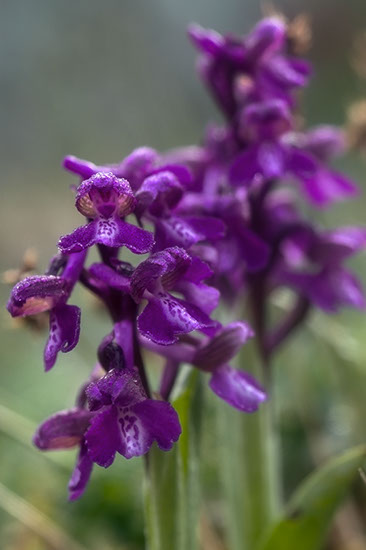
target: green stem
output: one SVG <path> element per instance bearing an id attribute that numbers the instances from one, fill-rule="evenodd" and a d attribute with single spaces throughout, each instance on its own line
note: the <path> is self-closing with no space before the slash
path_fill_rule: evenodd
<path id="1" fill-rule="evenodd" d="M 184 389 L 173 403 L 174 407 L 179 415 L 182 431 L 180 438 L 171 451 L 163 452 L 154 446 L 149 452 L 146 460 L 145 501 L 146 536 L 148 550 L 196 550 L 198 546 L 198 529 L 200 500 L 199 479 L 199 460 L 202 402 L 202 386 L 200 373 L 193 371 L 188 377 Z"/>
<path id="2" fill-rule="evenodd" d="M 256 413 L 249 415 L 243 415 L 241 421 L 241 430 L 243 441 L 242 467 L 243 471 L 242 521 L 244 522 L 244 536 L 245 544 L 241 547 L 247 550 L 252 550 L 256 548 L 264 533 L 281 513 L 281 498 L 279 452 L 279 436 L 276 425 L 276 419 L 273 395 L 269 395 L 269 400 L 261 405 Z M 258 359 L 252 359 L 250 371 L 258 380 L 263 381 L 265 375 Z M 247 357 L 244 365 L 248 371 Z"/>
<path id="3" fill-rule="evenodd" d="M 149 452 L 146 462 L 145 485 L 145 525 L 147 544 L 148 550 L 170 550 L 172 542 L 176 537 L 177 525 L 177 487 L 175 469 L 176 471 L 176 454 L 174 449 L 168 455 L 154 446 Z"/>

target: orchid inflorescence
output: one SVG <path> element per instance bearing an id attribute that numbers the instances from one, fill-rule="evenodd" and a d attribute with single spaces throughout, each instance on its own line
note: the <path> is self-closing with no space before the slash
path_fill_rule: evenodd
<path id="1" fill-rule="evenodd" d="M 42 450 L 80 446 L 77 462 L 69 484 L 70 499 L 78 498 L 84 491 L 94 463 L 104 467 L 111 465 L 117 452 L 127 458 L 146 454 L 154 442 L 167 452 L 179 438 L 181 431 L 178 415 L 169 401 L 181 364 L 188 364 L 210 375 L 209 386 L 215 394 L 240 411 L 254 413 L 267 396 L 263 386 L 250 374 L 228 364 L 254 332 L 245 321 L 234 321 L 225 326 L 211 317 L 219 302 L 237 306 L 248 296 L 259 350 L 265 362 L 304 319 L 313 305 L 332 313 L 342 306 L 365 307 L 365 298 L 359 282 L 343 264 L 346 259 L 366 246 L 366 229 L 358 227 L 344 227 L 331 230 L 318 227 L 306 219 L 296 204 L 298 185 L 311 205 L 322 208 L 356 194 L 355 184 L 328 166 L 328 161 L 343 150 L 343 133 L 327 125 L 308 130 L 299 127 L 297 94 L 309 81 L 311 66 L 291 53 L 288 26 L 280 17 L 270 17 L 261 21 L 247 37 L 224 36 L 192 24 L 188 34 L 200 53 L 198 71 L 226 119 L 222 126 L 209 126 L 202 146 L 183 147 L 161 154 L 148 147 L 138 148 L 118 164 L 99 165 L 67 155 L 63 166 L 79 178 L 74 204 L 86 223 L 59 240 L 59 250 L 44 275 L 24 277 L 13 289 L 7 308 L 13 317 L 24 317 L 48 311 L 51 323 L 44 353 L 45 370 L 53 368 L 59 352 L 69 352 L 77 346 L 80 330 L 80 308 L 69 303 L 74 286 L 79 282 L 99 298 L 111 316 L 112 331 L 103 338 L 97 352 L 98 362 L 78 395 L 75 408 L 54 414 L 39 426 L 33 441 Z M 266 309 L 270 295 L 279 288 L 291 289 L 295 296 L 294 305 L 274 327 L 268 328 Z M 147 350 L 165 359 L 159 388 L 152 393 L 141 350 Z M 119 251 L 125 247 L 134 255 L 148 255 L 143 261 L 130 263 L 120 258 Z M 89 247 L 98 248 L 100 261 L 91 265 L 86 264 Z"/>

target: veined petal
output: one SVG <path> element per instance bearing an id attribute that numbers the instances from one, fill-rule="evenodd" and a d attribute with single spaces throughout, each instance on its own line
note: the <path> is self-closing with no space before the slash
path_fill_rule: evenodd
<path id="1" fill-rule="evenodd" d="M 73 409 L 61 411 L 51 416 L 40 425 L 34 435 L 33 442 L 39 449 L 43 450 L 64 449 L 74 447 L 80 443 L 90 423 L 93 413 L 82 409 Z"/>
<path id="2" fill-rule="evenodd" d="M 89 269 L 89 273 L 94 277 L 100 281 L 104 283 L 109 287 L 117 289 L 127 293 L 129 293 L 130 289 L 130 279 L 114 270 L 113 268 L 102 263 L 93 263 Z"/>
<path id="3" fill-rule="evenodd" d="M 76 229 L 70 234 L 63 236 L 59 239 L 58 247 L 61 252 L 66 254 L 71 253 L 79 252 L 85 249 L 94 245 L 96 241 L 98 226 L 97 221 L 92 221 L 85 225 L 80 227 Z"/>
<path id="4" fill-rule="evenodd" d="M 248 373 L 240 370 L 235 369 L 227 365 L 215 369 L 209 383 L 211 389 L 222 399 L 232 406 L 243 412 L 251 413 L 256 411 L 261 403 L 268 398 L 264 390 L 254 377 Z"/>
<path id="5" fill-rule="evenodd" d="M 149 439 L 156 441 L 160 449 L 167 451 L 171 449 L 174 443 L 178 440 L 181 433 L 181 428 L 178 416 L 175 410 L 170 403 L 149 399 L 145 399 L 132 407 L 132 411 L 136 414 L 143 427 L 149 435 Z"/>
<path id="6" fill-rule="evenodd" d="M 93 466 L 93 462 L 89 456 L 88 451 L 86 445 L 84 441 L 82 441 L 80 449 L 75 466 L 74 470 L 71 477 L 68 485 L 69 493 L 69 500 L 73 501 L 79 498 L 84 492 L 91 475 Z"/>
<path id="7" fill-rule="evenodd" d="M 50 326 L 49 337 L 44 350 L 44 356 L 45 370 L 48 371 L 53 367 L 56 361 L 58 352 L 62 352 L 65 353 L 71 351 L 78 343 L 80 331 L 80 320 L 81 312 L 79 307 L 65 304 L 63 305 L 54 307 L 50 314 Z"/>
<path id="8" fill-rule="evenodd" d="M 59 240 L 59 248 L 62 252 L 67 253 L 78 252 L 97 243 L 116 248 L 125 246 L 133 252 L 137 254 L 143 254 L 147 252 L 152 248 L 154 241 L 153 235 L 147 231 L 132 225 L 116 217 L 106 219 L 100 219 L 90 222 L 86 225 L 78 228 L 70 234 L 63 237 Z"/>
<path id="9" fill-rule="evenodd" d="M 60 276 L 45 275 L 43 276 L 33 276 L 27 277 L 15 285 L 12 291 L 7 307 L 10 314 L 14 317 L 31 315 L 50 310 L 59 302 L 67 298 L 69 290 L 69 286 L 67 281 Z"/>
<path id="10" fill-rule="evenodd" d="M 116 452 L 122 450 L 122 436 L 118 420 L 119 416 L 118 406 L 112 405 L 97 413 L 92 420 L 90 426 L 85 435 L 85 440 L 89 455 L 92 461 L 105 468 L 109 467 L 113 463 Z"/>
<path id="11" fill-rule="evenodd" d="M 192 331 L 215 327 L 217 323 L 211 320 L 207 315 L 194 305 L 166 294 L 160 293 L 158 296 L 150 301 L 138 318 L 138 327 L 141 335 L 161 345 L 167 345 L 175 343 L 178 339 L 178 335 L 188 333 Z"/>

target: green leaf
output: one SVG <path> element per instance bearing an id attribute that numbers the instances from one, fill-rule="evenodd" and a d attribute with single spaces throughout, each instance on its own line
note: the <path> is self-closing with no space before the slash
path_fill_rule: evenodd
<path id="1" fill-rule="evenodd" d="M 351 485 L 358 475 L 358 470 L 366 462 L 366 446 L 361 446 L 352 449 L 333 459 L 310 475 L 296 492 L 289 504 L 286 515 L 273 528 L 263 544 L 259 545 L 259 550 L 305 550 L 318 550 L 322 548 L 335 511 L 348 493 Z"/>
<path id="2" fill-rule="evenodd" d="M 179 415 L 182 431 L 179 441 L 171 451 L 164 453 L 154 446 L 149 453 L 146 475 L 145 500 L 146 530 L 147 543 L 149 550 L 193 550 L 198 547 L 198 535 L 197 531 L 199 516 L 199 454 L 202 404 L 202 386 L 200 373 L 196 371 L 190 373 L 184 390 L 173 403 Z"/>

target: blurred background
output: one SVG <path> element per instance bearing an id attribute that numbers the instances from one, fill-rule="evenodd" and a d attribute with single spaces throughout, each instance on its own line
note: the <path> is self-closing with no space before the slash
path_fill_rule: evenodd
<path id="1" fill-rule="evenodd" d="M 37 247 L 39 273 L 45 269 L 49 257 L 55 253 L 58 237 L 80 224 L 69 186 L 75 180 L 61 169 L 62 158 L 69 153 L 101 163 L 116 162 L 138 146 L 146 144 L 161 150 L 199 142 L 208 121 L 220 118 L 195 73 L 195 53 L 186 36 L 186 25 L 193 20 L 222 32 L 246 33 L 262 14 L 262 4 L 254 0 L 123 0 L 88 0 L 53 2 L 42 0 L 2 0 L 0 24 L 0 64 L 1 250 L 0 271 L 19 266 L 27 247 Z M 0 450 L 0 550 L 95 550 L 143 549 L 142 493 L 142 464 L 136 459 L 130 462 L 120 459 L 107 471 L 96 468 L 86 495 L 80 502 L 67 504 L 67 483 L 74 461 L 73 453 L 44 454 L 32 448 L 31 437 L 37 423 L 57 410 L 72 406 L 78 386 L 87 376 L 95 360 L 95 344 L 110 328 L 86 293 L 80 292 L 74 300 L 85 308 L 80 346 L 69 355 L 60 357 L 56 369 L 44 376 L 41 360 L 45 336 L 41 331 L 28 331 L 12 322 L 2 307 L 1 319 Z M 276 382 L 288 492 L 323 458 L 357 443 L 365 442 L 366 386 L 366 319 L 359 312 L 346 312 L 337 317 L 313 316 L 310 324 L 277 359 Z M 343 124 L 350 104 L 366 95 L 366 81 L 353 69 L 354 39 L 366 30 L 366 3 L 362 0 L 277 0 L 274 6 L 290 17 L 302 12 L 309 13 L 313 26 L 313 45 L 309 56 L 315 67 L 315 77 L 303 98 L 304 112 L 309 125 L 322 123 Z M 215 467 L 217 442 L 207 413 L 202 471 L 205 506 L 202 515 L 201 541 L 203 550 L 224 550 L 220 534 L 226 522 Z M 365 494 L 355 494 L 361 503 L 355 515 L 353 500 L 344 507 L 331 534 L 332 548 L 366 548 L 365 527 Z M 365 222 L 366 193 L 364 198 L 317 215 L 326 224 Z M 366 159 L 352 153 L 337 163 L 366 190 Z M 360 257 L 353 265 L 366 283 L 366 259 Z M 7 300 L 9 289 L 5 283 L 0 288 L 2 304 Z"/>

